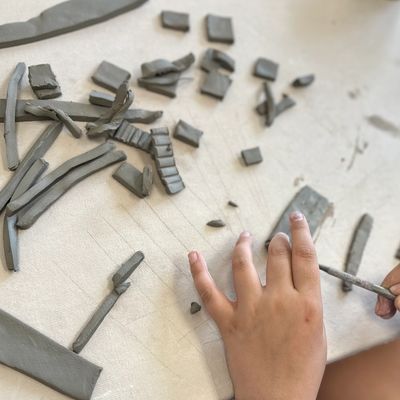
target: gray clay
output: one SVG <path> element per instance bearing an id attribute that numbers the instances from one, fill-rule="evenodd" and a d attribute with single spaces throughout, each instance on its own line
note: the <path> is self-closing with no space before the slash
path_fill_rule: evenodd
<path id="1" fill-rule="evenodd" d="M 232 82 L 232 80 L 227 76 L 222 74 L 215 70 L 213 70 L 207 74 L 206 78 L 201 87 L 201 93 L 214 97 L 220 100 L 223 100 Z"/>
<path id="2" fill-rule="evenodd" d="M 212 42 L 218 42 L 230 44 L 234 44 L 234 38 L 232 22 L 231 18 L 212 15 L 207 15 L 206 19 L 206 23 L 208 40 Z"/>
<path id="3" fill-rule="evenodd" d="M 41 194 L 45 192 L 62 178 L 76 168 L 84 165 L 106 154 L 115 149 L 115 145 L 111 142 L 107 142 L 102 144 L 87 152 L 81 154 L 66 161 L 43 178 L 36 184 L 23 193 L 17 198 L 9 203 L 7 207 L 7 214 L 12 215 L 18 212 L 30 203 L 34 202 Z"/>
<path id="4" fill-rule="evenodd" d="M 310 85 L 314 82 L 315 78 L 315 76 L 314 74 L 311 74 L 303 76 L 297 78 L 292 82 L 292 86 L 295 87 L 306 87 Z"/>
<path id="5" fill-rule="evenodd" d="M 162 59 L 157 59 L 150 62 L 143 63 L 141 66 L 142 74 L 142 78 L 150 78 L 176 72 L 180 72 L 179 68 L 172 62 L 168 60 Z"/>
<path id="6" fill-rule="evenodd" d="M 170 176 L 179 175 L 179 173 L 176 167 L 177 166 L 175 166 L 171 167 L 163 168 L 163 169 L 159 171 L 159 175 L 161 179 L 165 178 Z"/>
<path id="7" fill-rule="evenodd" d="M 115 100 L 115 95 L 112 95 L 107 93 L 99 92 L 94 90 L 90 93 L 89 98 L 89 102 L 94 105 L 105 107 L 111 107 L 113 103 Z"/>
<path id="8" fill-rule="evenodd" d="M 43 100 L 54 99 L 59 97 L 62 96 L 62 93 L 60 88 L 59 87 L 56 89 L 48 89 L 36 90 L 35 93 L 38 99 Z"/>
<path id="9" fill-rule="evenodd" d="M 173 156 L 169 157 L 164 157 L 156 158 L 156 165 L 158 169 L 169 168 L 169 167 L 173 167 L 177 164 L 175 164 L 175 160 Z"/>
<path id="10" fill-rule="evenodd" d="M 26 67 L 25 63 L 18 63 L 11 76 L 8 86 L 4 122 L 4 136 L 6 148 L 7 165 L 9 170 L 15 170 L 19 164 L 19 159 L 16 132 L 16 110 L 18 93 L 18 89 L 22 78 L 25 73 Z"/>
<path id="11" fill-rule="evenodd" d="M 92 77 L 92 79 L 96 84 L 109 90 L 115 93 L 123 83 L 129 81 L 131 74 L 127 71 L 113 64 L 106 61 L 103 61 L 98 68 Z"/>
<path id="12" fill-rule="evenodd" d="M 201 64 L 201 68 L 205 71 L 210 72 L 213 70 L 217 70 L 221 68 L 228 70 L 226 71 L 235 72 L 235 60 L 227 54 L 219 50 L 215 49 L 210 49 L 210 48 L 205 51 Z"/>
<path id="13" fill-rule="evenodd" d="M 115 274 L 113 275 L 112 280 L 115 288 L 116 288 L 126 281 L 132 274 L 142 262 L 144 259 L 144 254 L 140 251 L 134 253 L 132 257 L 131 257 L 125 262 L 121 266 Z"/>
<path id="14" fill-rule="evenodd" d="M 196 302 L 191 302 L 190 312 L 192 315 L 198 313 L 201 309 L 202 308 L 201 305 Z"/>
<path id="15" fill-rule="evenodd" d="M 242 157 L 246 166 L 254 165 L 255 164 L 261 163 L 263 160 L 260 148 L 259 147 L 255 147 L 255 148 L 246 149 L 241 152 Z"/>
<path id="16" fill-rule="evenodd" d="M 162 26 L 165 28 L 172 29 L 184 32 L 188 32 L 190 29 L 189 14 L 170 11 L 162 11 L 161 16 Z"/>
<path id="17" fill-rule="evenodd" d="M 361 263 L 364 251 L 372 229 L 373 223 L 373 219 L 369 214 L 364 214 L 361 218 L 355 231 L 353 237 L 347 256 L 345 268 L 345 272 L 355 276 L 358 272 L 359 267 Z M 352 284 L 344 280 L 342 286 L 343 291 L 347 292 L 352 290 Z"/>
<path id="18" fill-rule="evenodd" d="M 60 3 L 41 12 L 39 16 L 33 18 L 25 22 L 17 22 L 5 24 L 0 26 L 0 48 L 10 47 L 38 41 L 87 27 L 107 20 L 134 9 L 144 4 L 147 0 L 68 0 Z"/>
<path id="19" fill-rule="evenodd" d="M 275 81 L 277 77 L 279 66 L 278 64 L 268 59 L 264 58 L 258 58 L 255 65 L 254 71 L 254 75 L 261 78 L 266 79 L 273 81 Z"/>
<path id="20" fill-rule="evenodd" d="M 174 85 L 179 81 L 181 74 L 178 72 L 171 72 L 166 74 L 158 76 L 147 78 L 139 78 L 138 81 L 139 86 L 145 87 L 152 86 L 170 86 Z"/>
<path id="21" fill-rule="evenodd" d="M 207 225 L 211 227 L 218 228 L 225 227 L 226 225 L 222 220 L 218 219 L 219 220 L 212 220 L 207 223 Z"/>
<path id="22" fill-rule="evenodd" d="M 56 121 L 64 122 L 63 123 L 75 138 L 80 138 L 82 135 L 82 131 L 66 113 L 62 110 L 55 108 L 51 106 L 47 106 L 41 107 L 42 106 L 37 106 L 27 103 L 25 107 L 25 112 L 38 116 L 42 116 L 50 118 Z"/>
<path id="23" fill-rule="evenodd" d="M 18 167 L 6 185 L 0 190 L 0 212 L 3 210 L 13 195 L 16 189 L 26 174 L 35 162 L 42 157 L 55 141 L 62 130 L 62 123 L 53 123 L 49 125 L 35 142 L 20 163 Z"/>
<path id="24" fill-rule="evenodd" d="M 198 148 L 200 143 L 200 138 L 202 137 L 203 133 L 203 132 L 197 129 L 185 122 L 181 120 L 180 120 L 177 125 L 174 134 L 174 138 L 175 138 L 181 141 L 194 147 Z"/>
<path id="25" fill-rule="evenodd" d="M 173 195 L 174 195 L 180 192 L 185 189 L 185 186 L 181 178 L 177 181 L 166 185 L 166 190 L 168 194 Z"/>
<path id="26" fill-rule="evenodd" d="M 276 107 L 274 97 L 272 91 L 268 82 L 264 82 L 264 90 L 266 98 L 267 113 L 266 114 L 266 124 L 269 128 L 273 123 L 275 118 L 276 112 Z"/>
<path id="27" fill-rule="evenodd" d="M 153 184 L 153 170 L 151 166 L 150 165 L 146 165 L 143 170 L 143 175 L 142 192 L 144 196 L 149 196 L 151 192 Z"/>
<path id="28" fill-rule="evenodd" d="M 230 200 L 229 202 L 228 200 L 228 205 L 232 207 L 237 208 L 239 207 L 238 204 Z"/>
<path id="29" fill-rule="evenodd" d="M 122 185 L 133 193 L 140 198 L 145 197 L 143 191 L 143 173 L 130 164 L 124 161 L 119 167 L 112 176 L 116 180 Z"/>
<path id="30" fill-rule="evenodd" d="M 152 149 L 152 154 L 154 157 L 155 158 L 168 157 L 172 157 L 173 155 L 173 150 L 171 146 L 171 145 L 161 145 L 157 146 L 154 146 Z"/>
<path id="31" fill-rule="evenodd" d="M 34 92 L 39 99 L 52 99 L 61 96 L 61 90 L 55 75 L 52 70 L 50 64 L 41 64 L 39 65 L 29 66 L 29 72 L 28 76 L 31 87 Z"/>
<path id="32" fill-rule="evenodd" d="M 396 259 L 400 260 L 400 245 L 396 252 L 395 257 Z"/>
<path id="33" fill-rule="evenodd" d="M 3 223 L 3 239 L 4 253 L 6 264 L 8 269 L 15 272 L 19 271 L 19 255 L 18 236 L 18 232 L 16 224 L 17 222 L 17 216 L 9 216 L 5 215 Z"/>
<path id="34" fill-rule="evenodd" d="M 281 99 L 275 106 L 275 118 L 287 110 L 295 106 L 296 102 L 290 97 L 288 95 L 284 94 Z M 264 102 L 258 105 L 256 109 L 257 113 L 262 116 L 264 116 L 268 115 L 268 106 L 267 101 L 264 101 Z"/>
<path id="35" fill-rule="evenodd" d="M 303 213 L 309 225 L 311 235 L 314 235 L 319 226 L 321 226 L 325 219 L 329 211 L 330 207 L 329 201 L 309 186 L 305 186 L 294 197 L 285 210 L 266 241 L 265 246 L 268 249 L 269 244 L 273 237 L 279 232 L 283 232 L 290 235 L 289 217 L 292 212 L 299 211 Z"/>
<path id="36" fill-rule="evenodd" d="M 143 88 L 154 93 L 166 96 L 166 97 L 175 98 L 178 84 L 176 81 L 175 83 L 168 85 L 163 85 L 149 84 L 145 81 L 140 79 L 138 79 L 138 85 Z"/>
<path id="37" fill-rule="evenodd" d="M 125 120 L 124 120 L 118 130 L 108 136 L 112 139 L 131 146 L 135 147 L 146 152 L 150 152 L 151 143 L 152 139 L 150 133 L 142 130 L 134 126 Z"/>
<path id="38" fill-rule="evenodd" d="M 72 348 L 75 353 L 80 353 L 82 350 L 99 327 L 107 315 L 111 310 L 121 295 L 130 287 L 130 283 L 122 283 L 117 287 L 105 298 L 103 302 L 100 306 L 95 312 L 89 321 L 83 329 L 73 344 Z"/>
<path id="39" fill-rule="evenodd" d="M 73 170 L 53 185 L 41 195 L 33 202 L 29 206 L 27 210 L 19 214 L 17 226 L 21 229 L 27 229 L 33 225 L 36 221 L 45 211 L 71 188 L 84 179 L 93 174 L 111 165 L 122 161 L 126 159 L 126 155 L 120 151 L 111 151 L 100 157 Z"/>
<path id="40" fill-rule="evenodd" d="M 90 400 L 92 394 L 102 369 L 93 363 L 89 362 L 67 349 L 0 309 L 0 344 L 0 362 L 5 365 L 18 371 L 42 383 L 59 392 L 77 400 Z"/>

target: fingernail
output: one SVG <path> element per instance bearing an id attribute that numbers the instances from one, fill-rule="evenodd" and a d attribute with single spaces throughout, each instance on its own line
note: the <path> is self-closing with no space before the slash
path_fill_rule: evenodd
<path id="1" fill-rule="evenodd" d="M 188 255 L 189 261 L 191 264 L 196 262 L 198 259 L 198 255 L 197 251 L 191 251 Z"/>
<path id="2" fill-rule="evenodd" d="M 304 219 L 304 215 L 300 212 L 299 211 L 295 211 L 290 214 L 290 217 L 291 221 L 295 221 L 294 222 L 303 220 Z"/>
<path id="3" fill-rule="evenodd" d="M 396 284 L 392 286 L 391 286 L 389 290 L 395 295 L 397 296 L 400 295 L 400 284 Z"/>
<path id="4" fill-rule="evenodd" d="M 247 238 L 251 236 L 250 232 L 246 231 L 243 231 L 240 235 L 241 238 Z"/>

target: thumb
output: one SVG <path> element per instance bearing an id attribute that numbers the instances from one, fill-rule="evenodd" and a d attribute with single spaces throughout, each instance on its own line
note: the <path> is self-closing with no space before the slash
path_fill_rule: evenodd
<path id="1" fill-rule="evenodd" d="M 387 299 L 381 296 L 379 296 L 376 304 L 375 313 L 382 318 L 389 319 L 393 317 L 396 312 L 396 309 L 400 311 L 400 299 L 398 296 L 394 302 Z M 384 287 L 389 289 L 394 295 L 399 296 L 400 294 L 400 265 L 398 265 L 386 276 L 381 285 Z"/>

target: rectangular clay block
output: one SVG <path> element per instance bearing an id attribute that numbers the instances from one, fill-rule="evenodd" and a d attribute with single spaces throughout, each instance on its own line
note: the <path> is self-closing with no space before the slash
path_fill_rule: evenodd
<path id="1" fill-rule="evenodd" d="M 113 92 L 117 92 L 122 83 L 129 80 L 131 76 L 129 72 L 113 64 L 106 61 L 103 61 L 98 68 L 92 77 L 92 80 L 97 84 Z"/>
<path id="2" fill-rule="evenodd" d="M 125 161 L 117 170 L 113 175 L 113 178 L 129 190 L 140 198 L 144 198 L 143 189 L 143 173 L 130 164 Z"/>
<path id="3" fill-rule="evenodd" d="M 162 25 L 165 28 L 172 29 L 180 31 L 185 32 L 189 31 L 190 27 L 189 20 L 189 14 L 170 11 L 163 11 L 161 15 Z"/>
<path id="4" fill-rule="evenodd" d="M 218 42 L 230 44 L 234 44 L 234 38 L 232 22 L 231 18 L 227 17 L 223 17 L 214 15 L 207 15 L 206 21 L 208 40 L 212 42 Z"/>

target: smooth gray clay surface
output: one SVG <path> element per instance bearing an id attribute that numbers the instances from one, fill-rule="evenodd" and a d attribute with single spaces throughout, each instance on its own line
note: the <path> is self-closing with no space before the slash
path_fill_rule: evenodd
<path id="1" fill-rule="evenodd" d="M 3 223 L 3 241 L 4 253 L 6 264 L 8 269 L 15 272 L 19 271 L 19 255 L 18 234 L 16 225 L 17 221 L 17 215 L 9 216 L 5 215 Z"/>
<path id="2" fill-rule="evenodd" d="M 152 139 L 150 133 L 142 130 L 134 126 L 125 120 L 124 120 L 119 128 L 114 133 L 109 135 L 110 138 L 117 141 L 137 148 L 146 152 L 150 152 L 151 143 Z"/>
<path id="3" fill-rule="evenodd" d="M 216 49 L 209 48 L 205 52 L 202 59 L 200 67 L 206 72 L 210 72 L 213 70 L 217 70 L 221 68 L 231 72 L 235 72 L 235 60 L 226 53 Z"/>
<path id="4" fill-rule="evenodd" d="M 28 76 L 31 87 L 34 92 L 39 99 L 52 99 L 61 96 L 61 90 L 55 75 L 52 70 L 50 64 L 41 64 L 39 65 L 29 66 L 29 71 Z"/>
<path id="5" fill-rule="evenodd" d="M 201 94 L 205 94 L 218 99 L 223 100 L 232 82 L 232 80 L 227 76 L 222 74 L 216 70 L 212 70 L 211 72 L 207 74 L 206 78 L 201 87 Z"/>
<path id="6" fill-rule="evenodd" d="M 368 214 L 364 214 L 361 218 L 354 233 L 350 247 L 347 256 L 345 268 L 345 272 L 353 275 L 357 275 L 362 259 L 364 251 L 372 229 L 373 223 L 373 218 Z M 352 290 L 352 284 L 346 281 L 343 281 L 342 286 L 343 291 L 347 292 Z"/>
<path id="7" fill-rule="evenodd" d="M 127 71 L 113 64 L 106 61 L 103 61 L 98 68 L 92 77 L 92 79 L 96 84 L 109 90 L 115 93 L 123 83 L 129 81 L 131 74 Z"/>
<path id="8" fill-rule="evenodd" d="M 292 82 L 292 86 L 295 87 L 306 87 L 310 85 L 314 82 L 315 78 L 315 76 L 314 74 L 311 74 L 303 76 L 297 78 Z"/>
<path id="9" fill-rule="evenodd" d="M 254 70 L 254 75 L 261 78 L 266 79 L 273 81 L 275 81 L 277 77 L 279 66 L 278 64 L 268 59 L 264 58 L 258 58 L 255 65 Z"/>
<path id="10" fill-rule="evenodd" d="M 114 172 L 113 177 L 117 181 L 133 193 L 140 198 L 144 198 L 145 196 L 143 192 L 143 173 L 130 164 L 126 162 L 120 165 L 118 169 Z"/>
<path id="11" fill-rule="evenodd" d="M 4 122 L 4 136 L 6 147 L 7 167 L 11 170 L 15 170 L 19 164 L 19 159 L 16 132 L 16 113 L 18 90 L 21 80 L 25 73 L 26 67 L 25 63 L 18 63 L 10 78 L 8 86 Z"/>
<path id="12" fill-rule="evenodd" d="M 198 148 L 200 143 L 200 139 L 203 134 L 203 132 L 195 128 L 189 124 L 184 121 L 180 120 L 175 128 L 174 137 L 175 138 L 185 143 L 194 147 Z"/>
<path id="13" fill-rule="evenodd" d="M 112 280 L 115 288 L 116 288 L 127 280 L 137 268 L 141 264 L 145 257 L 143 252 L 139 251 L 135 253 L 125 262 L 121 266 L 115 274 L 113 275 Z"/>
<path id="14" fill-rule="evenodd" d="M 170 11 L 163 11 L 161 14 L 161 18 L 162 26 L 165 28 L 176 30 L 184 32 L 188 32 L 190 29 L 189 14 L 185 13 L 176 12 Z"/>
<path id="15" fill-rule="evenodd" d="M 244 150 L 241 153 L 243 160 L 246 166 L 248 166 L 256 164 L 261 163 L 263 160 L 260 148 L 258 147 L 254 147 L 256 148 L 252 148 Z"/>
<path id="16" fill-rule="evenodd" d="M 102 22 L 134 9 L 144 4 L 147 0 L 69 0 L 56 5 L 43 11 L 40 15 L 25 22 L 18 22 L 5 24 L 0 26 L 0 48 L 10 47 L 33 42 L 56 36 Z"/>
<path id="17" fill-rule="evenodd" d="M 99 92 L 94 90 L 90 92 L 89 97 L 89 101 L 91 104 L 100 106 L 105 107 L 111 107 L 115 100 L 115 95 L 112 95 L 107 93 Z"/>
<path id="18" fill-rule="evenodd" d="M 206 24 L 208 40 L 212 42 L 218 42 L 230 44 L 234 44 L 234 35 L 233 30 L 232 19 L 228 17 L 224 17 L 209 14 L 206 18 Z"/>
<path id="19" fill-rule="evenodd" d="M 0 362 L 5 365 L 18 371 L 50 387 L 59 392 L 77 400 L 90 400 L 92 394 L 102 369 L 94 364 L 89 362 L 5 312 L 0 309 Z"/>
<path id="20" fill-rule="evenodd" d="M 207 223 L 208 226 L 215 228 L 221 228 L 226 226 L 225 222 L 219 219 L 215 220 L 212 220 Z"/>

